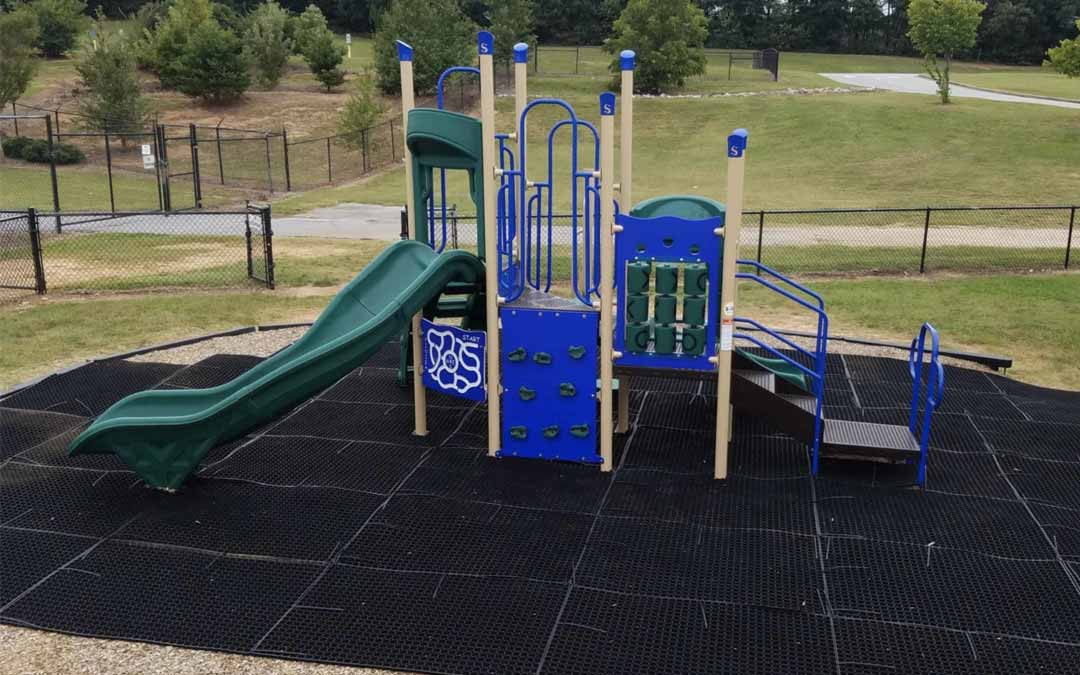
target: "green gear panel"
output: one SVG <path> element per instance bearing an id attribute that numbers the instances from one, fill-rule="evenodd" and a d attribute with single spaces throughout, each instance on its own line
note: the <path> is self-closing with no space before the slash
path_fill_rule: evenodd
<path id="1" fill-rule="evenodd" d="M 706 339 L 705 327 L 688 327 L 683 328 L 681 337 L 682 349 L 682 353 L 690 355 L 701 355 L 704 351 Z"/>
<path id="2" fill-rule="evenodd" d="M 626 313 L 626 322 L 633 323 L 645 322 L 648 320 L 649 304 L 649 296 L 645 294 L 632 294 L 627 296 Z"/>
<path id="3" fill-rule="evenodd" d="M 671 263 L 656 263 L 654 289 L 657 294 L 672 294 L 676 293 L 678 285 L 678 265 Z"/>
<path id="4" fill-rule="evenodd" d="M 630 261 L 627 265 L 625 285 L 627 293 L 647 293 L 648 291 L 651 264 L 646 261 Z"/>
<path id="5" fill-rule="evenodd" d="M 675 323 L 676 315 L 676 297 L 673 295 L 659 295 L 655 297 L 654 319 L 657 324 L 671 324 Z"/>
<path id="6" fill-rule="evenodd" d="M 628 351 L 638 353 L 647 351 L 648 346 L 650 339 L 650 325 L 646 323 L 639 323 L 635 324 L 626 324 L 626 337 L 625 341 Z"/>
<path id="7" fill-rule="evenodd" d="M 672 354 L 675 350 L 675 339 L 676 331 L 674 326 L 656 326 L 654 330 L 655 334 L 654 343 L 654 352 L 658 354 Z"/>
<path id="8" fill-rule="evenodd" d="M 705 314 L 706 300 L 704 297 L 686 296 L 683 302 L 683 312 L 682 319 L 683 323 L 696 326 L 704 325 L 705 321 Z"/>
<path id="9" fill-rule="evenodd" d="M 684 293 L 688 295 L 705 295 L 708 289 L 708 269 L 706 264 L 692 263 L 694 264 L 687 264 L 684 268 Z"/>

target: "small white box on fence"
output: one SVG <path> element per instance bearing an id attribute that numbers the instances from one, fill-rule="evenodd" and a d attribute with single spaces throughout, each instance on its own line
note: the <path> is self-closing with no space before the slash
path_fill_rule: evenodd
<path id="1" fill-rule="evenodd" d="M 142 155 L 143 164 L 143 168 L 148 170 L 155 168 L 155 157 L 152 155 Z"/>
<path id="2" fill-rule="evenodd" d="M 146 156 L 152 155 L 152 150 L 150 144 L 141 144 L 141 155 Z"/>

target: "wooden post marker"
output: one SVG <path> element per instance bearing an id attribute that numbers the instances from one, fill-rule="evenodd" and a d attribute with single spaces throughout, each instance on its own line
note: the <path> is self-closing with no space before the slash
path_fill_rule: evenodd
<path id="1" fill-rule="evenodd" d="M 497 164 L 495 138 L 495 102 L 493 58 L 494 40 L 492 33 L 482 30 L 478 35 L 478 47 L 481 93 L 482 153 L 483 157 L 482 166 L 484 194 L 484 222 L 478 225 L 484 228 L 485 238 L 485 282 L 487 353 L 488 454 L 494 457 L 499 450 L 501 438 L 500 407 L 501 384 L 500 369 L 499 300 L 496 199 L 497 186 L 495 172 Z"/>
<path id="2" fill-rule="evenodd" d="M 727 202 L 723 235 L 724 240 L 721 275 L 720 341 L 717 354 L 718 372 L 718 396 L 714 478 L 726 479 L 728 467 L 728 448 L 732 426 L 731 388 L 733 337 L 734 328 L 736 271 L 743 204 L 744 165 L 748 134 L 745 129 L 736 129 L 728 138 Z"/>

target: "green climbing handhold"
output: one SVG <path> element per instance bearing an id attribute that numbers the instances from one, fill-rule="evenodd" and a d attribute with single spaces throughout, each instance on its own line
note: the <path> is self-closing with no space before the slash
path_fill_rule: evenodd
<path id="1" fill-rule="evenodd" d="M 533 358 L 534 362 L 540 365 L 550 365 L 552 362 L 552 357 L 549 353 L 545 352 L 537 352 Z"/>
<path id="2" fill-rule="evenodd" d="M 509 361 L 514 362 L 520 362 L 525 360 L 527 353 L 524 347 L 518 347 L 508 353 L 507 357 Z"/>
<path id="3" fill-rule="evenodd" d="M 564 382 L 559 384 L 559 390 L 560 396 L 565 397 L 572 397 L 576 395 L 576 387 L 571 383 Z"/>
<path id="4" fill-rule="evenodd" d="M 568 353 L 571 358 L 576 360 L 581 358 L 585 355 L 586 351 L 586 347 L 582 345 L 571 345 L 568 349 Z"/>
<path id="5" fill-rule="evenodd" d="M 519 397 L 524 401 L 528 401 L 533 400 L 536 396 L 536 391 L 523 385 L 519 389 Z"/>
<path id="6" fill-rule="evenodd" d="M 560 429 L 558 425 L 551 425 L 544 428 L 543 433 L 544 437 L 548 439 L 552 439 L 557 437 L 559 433 Z"/>
<path id="7" fill-rule="evenodd" d="M 588 424 L 581 424 L 577 425 L 570 426 L 570 432 L 572 436 L 579 438 L 584 438 L 588 437 L 590 432 Z"/>
<path id="8" fill-rule="evenodd" d="M 512 438 L 516 439 L 523 440 L 527 438 L 527 427 L 522 425 L 523 426 L 514 426 L 510 427 L 509 431 Z"/>

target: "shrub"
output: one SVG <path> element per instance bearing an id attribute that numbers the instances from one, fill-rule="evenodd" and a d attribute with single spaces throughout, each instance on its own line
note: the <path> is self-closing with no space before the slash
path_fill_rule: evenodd
<path id="1" fill-rule="evenodd" d="M 5 156 L 14 159 L 23 157 L 26 147 L 31 143 L 33 139 L 23 136 L 13 136 L 0 140 L 0 146 Z"/>
<path id="2" fill-rule="evenodd" d="M 54 158 L 57 165 L 64 165 L 80 163 L 86 160 L 84 152 L 78 147 L 70 144 L 62 143 L 54 144 Z M 40 142 L 45 144 L 47 149 L 47 143 L 43 141 Z"/>
<path id="3" fill-rule="evenodd" d="M 157 74 L 163 87 L 176 88 L 180 82 L 181 62 L 192 33 L 207 24 L 214 24 L 210 0 L 176 0 L 153 31 L 146 34 L 146 48 L 143 60 L 146 66 Z"/>
<path id="4" fill-rule="evenodd" d="M 1070 78 L 1080 77 L 1080 35 L 1076 39 L 1062 39 L 1058 46 L 1048 50 L 1048 61 L 1056 71 Z M 1077 29 L 1080 33 L 1080 18 L 1076 22 Z"/>
<path id="5" fill-rule="evenodd" d="M 307 44 L 304 57 L 311 71 L 318 80 L 326 87 L 328 92 L 334 87 L 343 83 L 345 78 L 344 73 L 339 67 L 343 60 L 345 52 L 345 48 L 336 42 L 333 35 L 327 28 L 310 36 L 306 36 Z"/>
<path id="6" fill-rule="evenodd" d="M 36 16 L 40 30 L 36 45 L 46 56 L 55 58 L 63 55 L 75 46 L 78 36 L 87 26 L 88 20 L 84 13 L 86 9 L 86 0 L 35 0 L 29 5 Z"/>
<path id="7" fill-rule="evenodd" d="M 8 13 L 0 13 L 0 33 L 3 37 L 0 41 L 0 109 L 6 108 L 23 94 L 31 81 L 36 70 L 38 61 L 31 46 L 36 39 L 39 31 L 36 16 L 24 6 Z"/>
<path id="8" fill-rule="evenodd" d="M 369 72 L 363 72 L 355 82 L 353 91 L 340 114 L 338 122 L 338 131 L 347 145 L 355 149 L 360 148 L 363 142 L 363 135 L 361 131 L 372 127 L 378 120 L 385 108 L 377 90 L 374 76 Z"/>
<path id="9" fill-rule="evenodd" d="M 257 8 L 250 16 L 250 22 L 245 34 L 245 49 L 260 84 L 268 89 L 276 86 L 285 73 L 291 49 L 291 41 L 287 35 L 287 31 L 290 21 L 289 14 L 275 2 L 268 1 Z"/>
<path id="10" fill-rule="evenodd" d="M 494 61 L 498 64 L 508 64 L 512 61 L 514 44 L 521 42 L 527 43 L 532 50 L 536 45 L 536 36 L 532 34 L 533 19 L 532 14 L 532 3 L 528 0 L 492 0 L 491 4 L 490 15 L 491 24 L 489 30 L 493 34 L 495 41 Z"/>
<path id="11" fill-rule="evenodd" d="M 618 54 L 625 49 L 633 49 L 637 54 L 637 65 L 635 73 L 635 89 L 643 93 L 657 93 L 682 86 L 688 76 L 704 74 L 706 62 L 704 44 L 708 34 L 707 21 L 702 10 L 687 0 L 631 0 L 614 24 L 614 35 L 604 42 L 604 50 L 614 55 L 610 69 L 617 74 L 620 68 Z M 619 86 L 617 77 L 614 86 Z"/>
<path id="12" fill-rule="evenodd" d="M 244 56 L 240 39 L 230 32 L 213 22 L 206 22 L 191 33 L 179 66 L 177 89 L 186 95 L 219 104 L 236 101 L 250 85 L 251 81 L 248 69 L 249 64 Z"/>
<path id="13" fill-rule="evenodd" d="M 327 21 L 321 10 L 315 5 L 308 5 L 306 10 L 292 20 L 292 29 L 293 49 L 294 53 L 302 55 L 306 53 L 314 38 L 324 32 L 329 32 Z"/>
<path id="14" fill-rule="evenodd" d="M 47 140 L 18 136 L 4 139 L 0 144 L 5 156 L 12 158 L 20 158 L 26 161 L 38 163 L 49 163 L 49 144 Z M 62 165 L 79 163 L 85 161 L 86 157 L 82 150 L 76 146 L 64 143 L 55 143 L 53 155 L 56 163 Z"/>
<path id="15" fill-rule="evenodd" d="M 938 85 L 938 91 L 943 104 L 950 103 L 951 63 L 956 53 L 974 46 L 981 17 L 986 5 L 976 0 L 911 0 L 908 7 L 909 25 L 908 36 L 918 51 L 923 54 L 925 70 Z M 938 57 L 939 53 L 943 57 L 944 67 L 939 66 Z"/>
<path id="16" fill-rule="evenodd" d="M 98 27 L 98 47 L 86 49 L 75 66 L 86 92 L 79 101 L 79 108 L 89 128 L 107 132 L 129 132 L 145 126 L 149 112 L 149 105 L 142 93 L 136 70 L 136 57 L 130 41 L 122 35 L 103 30 L 102 22 L 99 18 Z"/>
<path id="17" fill-rule="evenodd" d="M 400 72 L 395 42 L 398 38 L 411 45 L 415 51 L 413 66 L 415 87 L 418 93 L 427 94 L 435 91 L 438 78 L 445 69 L 452 66 L 474 63 L 476 58 L 475 41 L 476 26 L 462 12 L 456 0 L 396 0 L 380 18 L 374 40 L 375 64 L 380 89 L 387 94 L 400 93 Z"/>

